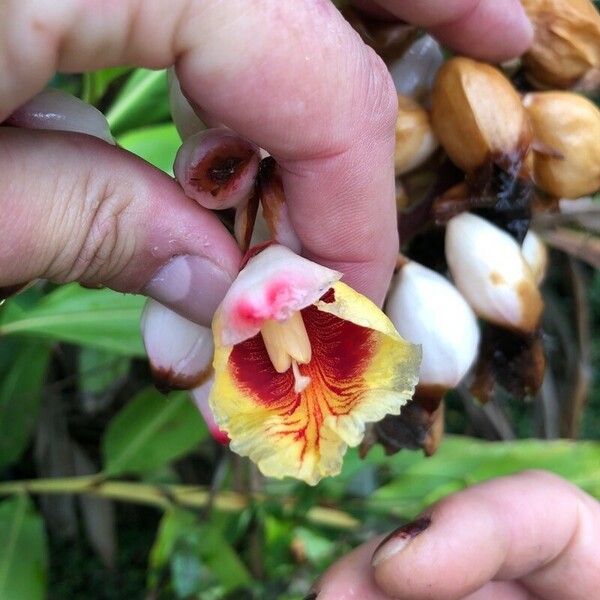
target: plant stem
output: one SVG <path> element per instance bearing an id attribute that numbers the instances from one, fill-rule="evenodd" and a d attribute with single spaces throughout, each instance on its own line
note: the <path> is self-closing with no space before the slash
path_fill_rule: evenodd
<path id="1" fill-rule="evenodd" d="M 108 499 L 152 506 L 164 510 L 177 506 L 192 508 L 205 508 L 210 500 L 210 492 L 203 487 L 184 485 L 160 485 L 137 482 L 118 481 L 106 479 L 102 474 L 88 476 L 16 481 L 0 483 L 0 496 L 19 494 L 82 494 L 96 496 Z M 316 506 L 308 510 L 305 516 L 308 521 L 316 524 L 343 530 L 358 529 L 359 521 L 347 513 L 334 509 Z M 252 502 L 266 499 L 263 494 L 245 495 L 234 492 L 223 491 L 215 494 L 212 500 L 214 509 L 226 512 L 240 512 Z M 287 499 L 281 502 L 287 508 L 292 509 L 294 504 L 293 500 Z"/>

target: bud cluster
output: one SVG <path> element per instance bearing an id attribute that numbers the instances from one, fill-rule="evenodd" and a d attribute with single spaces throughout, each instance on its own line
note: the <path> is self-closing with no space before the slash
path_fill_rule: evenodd
<path id="1" fill-rule="evenodd" d="M 517 397 L 532 396 L 540 388 L 546 367 L 541 333 L 544 301 L 540 288 L 549 267 L 549 254 L 545 241 L 564 251 L 565 230 L 552 237 L 541 222 L 556 223 L 576 200 L 600 192 L 600 110 L 588 96 L 600 92 L 600 15 L 590 0 L 521 0 L 535 31 L 533 44 L 523 56 L 507 65 L 493 65 L 460 56 L 445 59 L 439 44 L 428 35 L 404 39 L 402 50 L 382 52 L 399 94 L 395 157 L 397 204 L 403 253 L 384 308 L 403 338 L 421 345 L 423 356 L 416 396 L 410 410 L 397 417 L 388 417 L 371 430 L 366 448 L 379 441 L 391 453 L 403 448 L 421 447 L 427 455 L 436 449 L 444 419 L 442 399 L 447 390 L 464 385 L 483 403 L 492 397 L 498 385 Z M 576 226 L 587 225 L 579 219 Z"/>

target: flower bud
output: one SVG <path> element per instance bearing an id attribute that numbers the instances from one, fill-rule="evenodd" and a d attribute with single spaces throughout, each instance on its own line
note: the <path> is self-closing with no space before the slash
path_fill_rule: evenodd
<path id="1" fill-rule="evenodd" d="M 530 229 L 524 239 L 522 246 L 522 253 L 525 260 L 529 266 L 532 272 L 537 285 L 541 284 L 545 277 L 548 264 L 548 251 L 546 246 L 538 235 Z"/>
<path id="2" fill-rule="evenodd" d="M 396 123 L 395 172 L 397 177 L 413 170 L 425 162 L 433 153 L 438 145 L 432 129 L 427 111 L 416 102 L 405 96 L 398 95 L 399 107 Z"/>
<path id="3" fill-rule="evenodd" d="M 523 64 L 527 78 L 535 85 L 542 88 L 555 87 L 566 89 L 576 86 L 585 88 L 588 82 L 595 81 L 597 87 L 600 74 L 600 16 L 592 3 L 588 0 L 522 0 L 523 5 L 534 27 L 535 34 L 533 44 L 523 58 Z"/>
<path id="4" fill-rule="evenodd" d="M 532 332 L 537 329 L 543 308 L 543 302 L 531 269 L 524 259 L 519 244 L 507 233 L 482 218 L 470 213 L 464 213 L 451 219 L 446 230 L 445 253 L 450 272 L 458 289 L 480 317 L 497 325 L 523 332 Z"/>
<path id="5" fill-rule="evenodd" d="M 141 327 L 144 343 L 156 385 L 161 389 L 191 389 L 204 381 L 210 372 L 214 349 L 211 329 L 192 323 L 154 300 L 148 299 L 142 316 Z"/>
<path id="6" fill-rule="evenodd" d="M 592 102 L 580 95 L 569 92 L 540 92 L 525 95 L 524 102 L 532 125 L 535 141 L 533 152 L 533 167 L 536 184 L 544 191 L 557 197 L 575 198 L 596 192 L 600 187 L 600 111 Z"/>
<path id="7" fill-rule="evenodd" d="M 438 71 L 444 61 L 444 53 L 439 43 L 429 35 L 425 34 L 420 37 L 397 59 L 391 62 L 388 67 L 398 93 L 428 104 L 435 79 Z"/>
<path id="8" fill-rule="evenodd" d="M 401 268 L 393 282 L 386 306 L 386 312 L 403 338 L 422 346 L 422 360 L 420 369 L 419 386 L 438 387 L 449 389 L 458 385 L 473 363 L 477 355 L 479 340 L 479 329 L 475 315 L 465 300 L 451 283 L 439 274 L 414 262 L 410 262 Z"/>
<path id="9" fill-rule="evenodd" d="M 431 118 L 435 135 L 454 163 L 467 173 L 472 172 L 491 162 L 506 168 L 521 161 L 529 148 L 531 134 L 526 113 L 517 92 L 503 74 L 492 66 L 459 56 L 448 61 L 440 68 L 433 92 Z"/>

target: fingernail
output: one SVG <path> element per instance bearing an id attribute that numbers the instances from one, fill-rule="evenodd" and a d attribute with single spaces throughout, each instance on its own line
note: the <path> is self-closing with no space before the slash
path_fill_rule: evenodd
<path id="1" fill-rule="evenodd" d="M 232 278 L 222 269 L 207 258 L 197 256 L 185 255 L 176 257 L 160 269 L 145 288 L 144 293 L 154 299 L 170 308 L 182 316 L 206 327 L 210 327 L 214 313 L 232 283 Z"/>
<path id="2" fill-rule="evenodd" d="M 372 557 L 371 564 L 375 567 L 386 560 L 402 551 L 413 539 L 425 531 L 431 525 L 431 520 L 428 516 L 409 523 L 391 532 L 379 545 L 376 549 Z"/>

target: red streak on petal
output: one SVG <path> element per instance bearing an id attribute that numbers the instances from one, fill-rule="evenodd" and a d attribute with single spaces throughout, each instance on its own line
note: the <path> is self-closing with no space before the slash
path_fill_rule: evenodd
<path id="1" fill-rule="evenodd" d="M 335 300 L 335 293 L 333 288 L 330 288 L 319 300 L 325 303 L 333 303 Z"/>
<path id="2" fill-rule="evenodd" d="M 291 369 L 282 374 L 276 372 L 269 358 L 261 334 L 234 346 L 229 359 L 229 367 L 236 383 L 255 400 L 256 404 L 268 409 L 278 416 L 269 429 L 266 435 L 289 436 L 292 443 L 301 442 L 300 460 L 304 458 L 307 452 L 319 452 L 322 425 L 327 415 L 340 416 L 350 413 L 360 402 L 367 386 L 363 376 L 377 347 L 377 337 L 372 331 L 318 310 L 314 305 L 301 311 L 312 348 L 312 361 L 306 365 L 299 365 L 301 374 L 311 377 L 311 383 L 300 395 L 294 392 L 294 377 Z M 333 301 L 333 289 L 326 294 L 328 300 Z"/>

